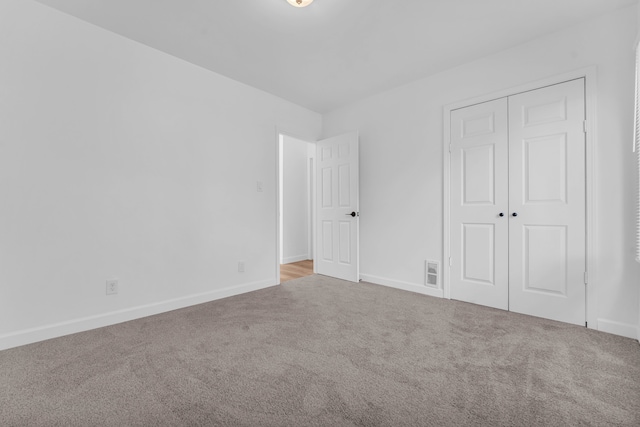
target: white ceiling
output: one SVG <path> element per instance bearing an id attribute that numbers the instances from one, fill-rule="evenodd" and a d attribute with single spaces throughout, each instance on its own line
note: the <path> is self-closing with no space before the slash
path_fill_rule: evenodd
<path id="1" fill-rule="evenodd" d="M 124 36 L 321 113 L 345 104 L 510 47 L 627 5 L 636 4 L 638 0 L 316 0 L 307 8 L 294 8 L 284 0 L 37 0 L 42 3 Z"/>

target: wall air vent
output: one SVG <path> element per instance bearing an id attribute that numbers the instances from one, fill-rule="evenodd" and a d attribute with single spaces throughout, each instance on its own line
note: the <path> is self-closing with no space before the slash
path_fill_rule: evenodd
<path id="1" fill-rule="evenodd" d="M 438 289 L 440 286 L 440 278 L 439 274 L 440 268 L 440 262 L 431 260 L 425 260 L 425 286 Z"/>

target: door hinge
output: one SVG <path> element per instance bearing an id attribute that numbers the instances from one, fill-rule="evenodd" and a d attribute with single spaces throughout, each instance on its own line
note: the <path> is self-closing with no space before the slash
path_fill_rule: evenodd
<path id="1" fill-rule="evenodd" d="M 588 131 L 588 124 L 587 120 L 584 120 L 583 123 L 583 129 L 584 133 L 587 133 Z"/>
<path id="2" fill-rule="evenodd" d="M 452 144 L 449 144 L 449 153 L 453 152 L 452 151 Z"/>
<path id="3" fill-rule="evenodd" d="M 449 257 L 449 266 L 452 266 L 452 257 Z"/>
<path id="4" fill-rule="evenodd" d="M 586 286 L 588 283 L 588 272 L 584 272 L 584 282 Z"/>

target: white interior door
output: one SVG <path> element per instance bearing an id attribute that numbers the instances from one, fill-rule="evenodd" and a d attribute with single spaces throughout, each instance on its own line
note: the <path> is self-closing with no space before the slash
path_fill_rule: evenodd
<path id="1" fill-rule="evenodd" d="M 584 127 L 585 109 L 584 78 L 509 97 L 509 136 L 510 140 L 509 195 L 509 249 L 511 261 L 509 271 L 509 310 L 517 312 L 582 325 L 585 321 L 585 283 L 586 259 L 585 230 L 585 139 Z"/>
<path id="2" fill-rule="evenodd" d="M 315 268 L 317 273 L 355 282 L 359 282 L 359 187 L 358 134 L 354 132 L 316 142 L 316 186 L 316 247 Z"/>
<path id="3" fill-rule="evenodd" d="M 451 246 L 451 298 L 501 309 L 508 309 L 508 168 L 507 100 L 504 98 L 456 110 L 451 113 L 451 228 L 450 232 Z"/>
<path id="4" fill-rule="evenodd" d="M 451 298 L 574 324 L 585 324 L 586 298 L 585 278 L 586 266 L 585 135 L 584 131 L 585 109 L 584 78 L 451 111 L 450 243 L 451 257 Z"/>

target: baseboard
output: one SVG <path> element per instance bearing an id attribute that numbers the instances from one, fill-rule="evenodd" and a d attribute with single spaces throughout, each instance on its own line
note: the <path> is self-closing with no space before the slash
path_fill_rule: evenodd
<path id="1" fill-rule="evenodd" d="M 634 325 L 599 318 L 597 319 L 599 331 L 634 339 L 640 339 L 640 331 L 638 327 Z"/>
<path id="2" fill-rule="evenodd" d="M 365 274 L 360 274 L 361 280 L 367 282 L 413 292 L 435 297 L 443 298 L 443 290 L 429 287 L 422 285 L 410 283 L 377 276 Z"/>
<path id="3" fill-rule="evenodd" d="M 0 336 L 0 350 L 7 349 L 89 330 L 112 325 L 174 310 L 212 301 L 265 288 L 275 285 L 275 277 L 274 279 L 233 286 L 208 292 L 186 296 L 174 299 L 87 317 L 72 320 L 44 326 L 23 330 Z"/>
<path id="4" fill-rule="evenodd" d="M 302 261 L 309 260 L 310 258 L 308 254 L 302 254 L 304 255 L 300 255 L 284 258 L 282 264 L 287 264 Z"/>

